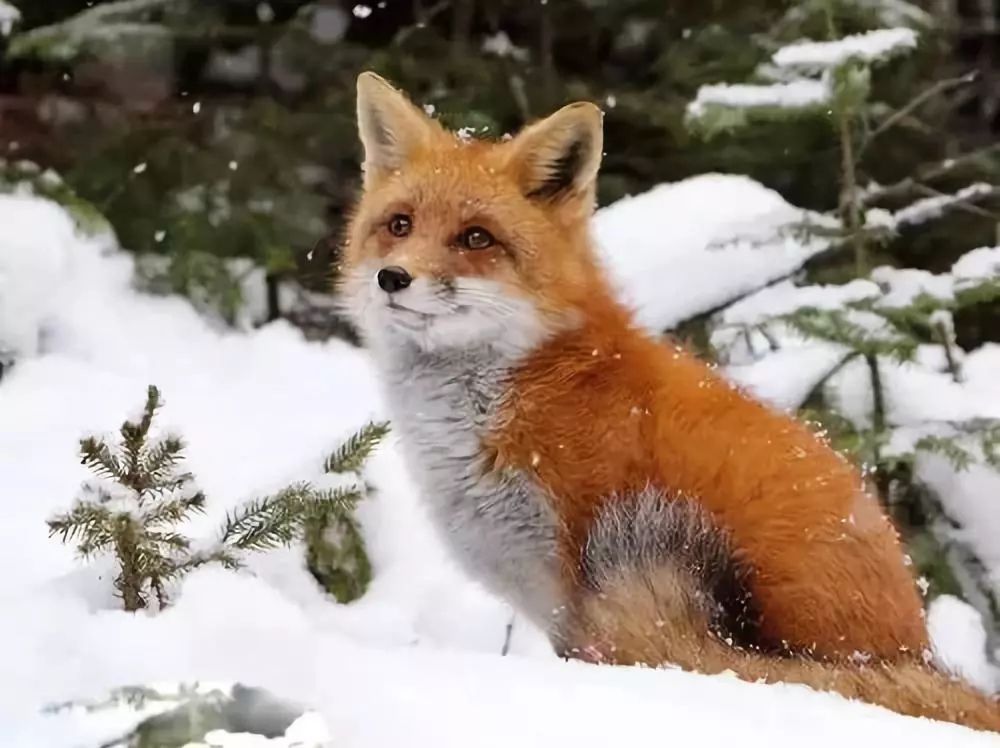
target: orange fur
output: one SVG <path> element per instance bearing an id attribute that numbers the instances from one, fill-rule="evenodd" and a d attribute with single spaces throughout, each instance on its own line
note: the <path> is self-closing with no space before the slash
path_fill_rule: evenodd
<path id="1" fill-rule="evenodd" d="M 737 390 L 699 360 L 639 334 L 603 287 L 592 289 L 584 326 L 556 338 L 534 354 L 517 374 L 504 430 L 491 441 L 498 463 L 537 474 L 566 523 L 565 558 L 576 559 L 593 515 L 607 495 L 627 493 L 651 482 L 698 500 L 714 515 L 754 571 L 750 586 L 761 610 L 761 632 L 766 643 L 829 658 L 846 658 L 859 651 L 891 660 L 902 652 L 922 652 L 928 644 L 921 602 L 895 532 L 873 497 L 865 492 L 859 472 L 796 420 L 771 410 Z"/>
<path id="2" fill-rule="evenodd" d="M 929 644 L 921 600 L 894 529 L 857 470 L 800 422 L 753 400 L 691 354 L 641 333 L 611 290 L 592 249 L 588 225 L 594 202 L 593 154 L 583 153 L 580 179 L 568 183 L 556 197 L 537 198 L 559 165 L 551 153 L 588 128 L 600 151 L 599 124 L 592 106 L 569 107 L 507 142 L 461 142 L 372 76 L 359 81 L 382 109 L 370 113 L 359 103 L 362 129 L 378 158 L 368 155 L 365 191 L 348 230 L 344 261 L 349 269 L 369 261 L 404 267 L 414 277 L 489 279 L 510 297 L 529 301 L 549 334 L 514 370 L 492 430 L 481 441 L 488 471 L 512 470 L 533 477 L 559 521 L 562 582 L 569 614 L 567 651 L 600 651 L 607 661 L 675 664 L 711 673 L 731 668 L 743 678 L 802 682 L 901 710 L 1000 731 L 1000 713 L 993 701 L 923 665 Z M 666 574 L 651 582 L 628 573 L 595 598 L 581 579 L 580 562 L 597 515 L 607 503 L 634 494 L 650 484 L 703 507 L 727 537 L 742 568 L 759 617 L 757 652 L 745 652 L 720 642 L 682 600 L 693 591 Z M 468 225 L 484 226 L 497 240 L 493 247 L 472 253 L 457 247 L 455 237 Z M 412 232 L 403 238 L 386 232 L 388 217 L 401 212 L 413 216 Z M 859 653 L 870 662 L 864 669 L 855 663 Z"/>

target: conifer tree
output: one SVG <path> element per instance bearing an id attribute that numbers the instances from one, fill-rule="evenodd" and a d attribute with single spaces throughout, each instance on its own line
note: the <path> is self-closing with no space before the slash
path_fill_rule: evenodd
<path id="1" fill-rule="evenodd" d="M 975 82 L 975 71 L 928 83 L 908 100 L 889 102 L 892 86 L 881 85 L 880 76 L 901 75 L 905 61 L 917 54 L 931 32 L 931 16 L 910 3 L 849 0 L 814 0 L 796 4 L 762 40 L 768 60 L 757 66 L 750 83 L 717 82 L 703 86 L 687 109 L 687 124 L 697 138 L 729 140 L 795 123 L 824 125 L 828 142 L 838 155 L 838 198 L 819 224 L 796 227 L 803 238 L 820 238 L 829 248 L 808 260 L 803 270 L 777 280 L 788 294 L 779 312 L 741 313 L 736 305 L 722 305 L 707 322 L 716 355 L 725 363 L 756 361 L 789 346 L 820 342 L 834 352 L 799 405 L 801 413 L 863 468 L 903 532 L 918 571 L 929 579 L 930 594 L 956 593 L 975 604 L 995 633 L 1000 625 L 1000 604 L 980 558 L 962 538 L 940 498 L 916 476 L 921 456 L 932 452 L 946 458 L 957 472 L 978 464 L 997 467 L 996 442 L 1000 422 L 986 418 L 935 421 L 917 425 L 897 419 L 891 380 L 900 367 L 943 374 L 961 384 L 964 351 L 956 338 L 955 319 L 1000 302 L 1000 249 L 972 244 L 947 273 L 895 267 L 902 249 L 911 252 L 918 235 L 935 236 L 936 227 L 956 211 L 1000 227 L 1000 215 L 991 208 L 1000 192 L 996 146 L 991 144 L 963 154 L 952 152 L 943 160 L 912 164 L 908 173 L 882 185 L 872 175 L 880 169 L 879 154 L 920 126 L 920 116 L 940 99 Z M 845 381 L 852 381 L 849 397 L 842 396 Z M 831 291 L 836 301 L 817 304 Z M 867 413 L 858 413 L 857 402 L 867 403 Z M 832 281 L 840 286 L 812 285 Z"/>
<path id="2" fill-rule="evenodd" d="M 388 424 L 372 423 L 358 431 L 324 461 L 328 486 L 299 481 L 272 495 L 250 500 L 227 514 L 216 541 L 198 547 L 177 528 L 186 519 L 205 510 L 206 498 L 195 486 L 192 474 L 180 470 L 185 444 L 173 434 L 154 438 L 150 433 L 162 401 L 158 389 L 150 385 L 141 417 L 122 423 L 118 445 L 93 436 L 80 440 L 81 461 L 95 476 L 84 483 L 74 507 L 48 521 L 50 535 L 75 546 L 83 558 L 112 554 L 119 569 L 113 584 L 127 611 L 147 608 L 154 597 L 159 609 L 169 602 L 169 586 L 191 570 L 212 562 L 234 570 L 240 567 L 246 554 L 304 541 L 309 567 L 318 581 L 342 603 L 362 595 L 372 575 L 360 529 L 354 514 L 357 503 L 371 490 L 359 477 L 365 462 L 388 432 Z"/>
<path id="3" fill-rule="evenodd" d="M 150 386 L 141 416 L 136 420 L 125 421 L 120 428 L 120 443 L 115 446 L 98 437 L 87 437 L 80 441 L 81 462 L 94 474 L 94 478 L 84 483 L 80 497 L 70 511 L 48 520 L 50 535 L 57 536 L 65 543 L 75 542 L 79 554 L 85 558 L 112 552 L 119 566 L 113 585 L 126 610 L 134 611 L 148 607 L 152 595 L 161 608 L 168 602 L 167 585 L 191 570 L 209 562 L 218 562 L 229 567 L 237 566 L 237 559 L 228 549 L 219 548 L 206 553 L 192 551 L 190 540 L 177 532 L 175 526 L 191 516 L 204 510 L 205 495 L 194 486 L 192 474 L 179 471 L 184 445 L 180 438 L 170 435 L 151 439 L 150 430 L 161 400 L 158 388 Z"/>

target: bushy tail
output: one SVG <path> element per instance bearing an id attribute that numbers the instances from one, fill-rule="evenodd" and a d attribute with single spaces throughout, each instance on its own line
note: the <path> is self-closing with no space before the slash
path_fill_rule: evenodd
<path id="1" fill-rule="evenodd" d="M 591 536 L 583 564 L 589 590 L 568 609 L 555 638 L 566 656 L 617 664 L 672 665 L 709 675 L 729 671 L 748 681 L 797 683 L 885 707 L 899 713 L 956 723 L 976 729 L 1000 732 L 1000 703 L 916 659 L 896 663 L 841 664 L 763 654 L 721 639 L 716 632 L 720 603 L 731 607 L 733 600 L 719 600 L 719 592 L 740 588 L 727 548 L 705 517 L 685 502 L 665 503 L 662 496 L 643 495 L 602 515 Z"/>

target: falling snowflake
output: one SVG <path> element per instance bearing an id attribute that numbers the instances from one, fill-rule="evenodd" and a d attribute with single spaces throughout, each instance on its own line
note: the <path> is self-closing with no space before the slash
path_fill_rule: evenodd
<path id="1" fill-rule="evenodd" d="M 256 11 L 258 19 L 261 23 L 267 24 L 272 22 L 275 18 L 275 14 L 273 9 L 269 3 L 263 2 L 258 4 Z"/>
<path id="2" fill-rule="evenodd" d="M 364 19 L 370 16 L 373 11 L 371 7 L 367 5 L 361 4 L 356 4 L 353 9 L 352 12 L 354 16 L 360 19 Z"/>

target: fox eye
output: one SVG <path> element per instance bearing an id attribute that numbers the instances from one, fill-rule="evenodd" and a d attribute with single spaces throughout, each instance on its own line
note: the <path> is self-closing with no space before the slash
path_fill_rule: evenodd
<path id="1" fill-rule="evenodd" d="M 495 238 L 485 229 L 478 226 L 474 226 L 468 228 L 463 231 L 459 238 L 461 245 L 467 249 L 472 250 L 480 250 L 488 248 L 495 244 Z"/>
<path id="2" fill-rule="evenodd" d="M 388 223 L 388 228 L 391 234 L 396 237 L 405 237 L 412 231 L 412 219 L 407 214 L 395 214 L 390 219 Z"/>

